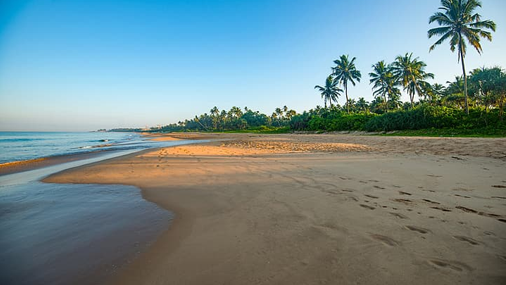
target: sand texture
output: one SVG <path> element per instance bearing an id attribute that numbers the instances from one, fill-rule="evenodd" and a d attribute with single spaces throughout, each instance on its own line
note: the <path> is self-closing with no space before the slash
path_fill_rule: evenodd
<path id="1" fill-rule="evenodd" d="M 46 181 L 64 183 L 110 183 L 135 185 L 142 189 L 143 197 L 175 213 L 176 217 L 170 227 L 153 246 L 111 280 L 111 284 L 506 284 L 506 139 L 425 138 L 356 136 L 334 134 L 320 135 L 295 134 L 283 135 L 230 134 L 222 135 L 177 134 L 171 137 L 183 139 L 200 138 L 220 140 L 211 143 L 167 148 L 70 170 L 48 177 Z"/>

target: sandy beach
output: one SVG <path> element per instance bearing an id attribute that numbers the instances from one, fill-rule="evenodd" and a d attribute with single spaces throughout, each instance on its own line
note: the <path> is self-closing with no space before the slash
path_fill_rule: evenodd
<path id="1" fill-rule="evenodd" d="M 168 134 L 166 139 L 213 139 L 208 143 L 164 148 L 68 170 L 46 178 L 45 182 L 68 183 L 126 184 L 140 187 L 144 198 L 174 213 L 176 218 L 152 246 L 110 280 L 109 284 L 506 284 L 506 139 L 391 137 L 333 134 L 297 134 L 275 135 L 241 134 Z"/>

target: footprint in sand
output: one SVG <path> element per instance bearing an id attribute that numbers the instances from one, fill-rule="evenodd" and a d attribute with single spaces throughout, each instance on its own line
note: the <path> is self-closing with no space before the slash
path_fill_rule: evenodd
<path id="1" fill-rule="evenodd" d="M 384 189 L 386 188 L 379 186 L 375 185 L 372 187 L 379 189 Z"/>
<path id="2" fill-rule="evenodd" d="M 361 207 L 366 208 L 372 210 L 376 209 L 377 208 L 367 205 L 363 204 L 359 204 Z"/>
<path id="3" fill-rule="evenodd" d="M 446 208 L 434 206 L 435 207 L 431 207 L 429 208 L 435 209 L 446 212 L 451 212 L 451 210 Z"/>
<path id="4" fill-rule="evenodd" d="M 480 243 L 475 240 L 471 238 L 463 236 L 454 236 L 454 238 L 458 240 L 467 242 L 473 245 L 477 245 Z"/>
<path id="5" fill-rule="evenodd" d="M 404 195 L 406 195 L 411 196 L 412 194 L 407 192 L 401 191 L 399 191 L 399 194 Z"/>
<path id="6" fill-rule="evenodd" d="M 472 213 L 477 214 L 481 216 L 489 217 L 494 218 L 499 218 L 497 220 L 502 222 L 506 222 L 506 219 L 500 218 L 501 216 L 496 214 L 483 212 L 479 212 L 473 209 L 461 206 L 454 207 L 468 213 Z"/>
<path id="7" fill-rule="evenodd" d="M 348 196 L 348 198 L 356 202 L 360 201 L 359 200 L 357 197 L 353 196 Z"/>
<path id="8" fill-rule="evenodd" d="M 465 264 L 460 262 L 454 261 L 450 261 L 438 259 L 434 259 L 427 261 L 432 265 L 434 265 L 439 268 L 445 268 L 460 272 L 464 270 L 470 271 L 473 269 L 472 268 Z"/>
<path id="9" fill-rule="evenodd" d="M 344 193 L 337 192 L 339 191 L 327 190 L 323 190 L 323 192 L 334 195 L 340 195 Z M 269 178 L 272 178 L 270 175 Z"/>
<path id="10" fill-rule="evenodd" d="M 441 203 L 437 202 L 427 199 L 422 199 L 423 201 L 433 204 L 439 205 Z"/>
<path id="11" fill-rule="evenodd" d="M 408 199 L 402 199 L 396 198 L 398 199 L 393 199 L 393 201 L 401 203 L 408 205 L 412 203 L 413 203 L 413 201 Z"/>
<path id="12" fill-rule="evenodd" d="M 402 214 L 398 213 L 390 212 L 390 214 L 398 218 L 403 219 L 408 219 L 408 217 Z"/>
<path id="13" fill-rule="evenodd" d="M 455 208 L 459 209 L 465 212 L 472 213 L 478 213 L 477 211 L 466 207 L 460 206 L 456 206 Z"/>
<path id="14" fill-rule="evenodd" d="M 497 188 L 506 188 L 506 185 L 492 185 L 492 187 Z"/>
<path id="15" fill-rule="evenodd" d="M 389 237 L 377 234 L 371 234 L 370 236 L 374 239 L 378 240 L 379 241 L 388 246 L 396 246 L 400 244 L 401 243 Z"/>
<path id="16" fill-rule="evenodd" d="M 456 188 L 454 188 L 451 190 L 458 191 L 464 191 L 466 192 L 473 191 L 473 189 L 469 189 L 460 187 Z"/>
<path id="17" fill-rule="evenodd" d="M 430 174 L 426 176 L 430 177 L 439 178 L 443 176 Z"/>
<path id="18" fill-rule="evenodd" d="M 419 227 L 413 226 L 406 226 L 406 228 L 412 231 L 419 232 L 417 233 L 425 234 L 431 232 L 430 230 Z"/>
<path id="19" fill-rule="evenodd" d="M 379 197 L 367 194 L 364 194 L 364 196 L 374 199 L 378 199 Z"/>

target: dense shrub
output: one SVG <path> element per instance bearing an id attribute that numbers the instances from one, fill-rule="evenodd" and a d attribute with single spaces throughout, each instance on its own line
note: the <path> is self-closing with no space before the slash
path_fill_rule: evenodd
<path id="1" fill-rule="evenodd" d="M 290 129 L 296 131 L 308 130 L 309 122 L 312 116 L 311 114 L 305 111 L 304 113 L 296 115 L 292 117 L 289 123 Z"/>
<path id="2" fill-rule="evenodd" d="M 383 131 L 406 130 L 435 129 L 476 129 L 493 128 L 506 129 L 505 124 L 499 120 L 498 109 L 488 111 L 483 108 L 472 108 L 468 116 L 463 109 L 440 106 L 421 105 L 411 110 L 400 110 L 379 115 L 372 113 L 355 113 L 349 114 L 339 110 L 329 110 L 323 109 L 311 110 L 295 116 L 290 120 L 290 129 L 295 130 L 320 131 Z"/>
<path id="3" fill-rule="evenodd" d="M 464 110 L 440 106 L 421 106 L 412 110 L 399 111 L 388 113 L 372 118 L 365 125 L 365 131 L 382 131 L 405 130 L 414 130 L 434 128 L 439 129 L 448 128 L 475 129 L 492 127 L 499 128 L 505 127 L 499 120 L 497 110 L 487 112 L 483 109 L 479 108 L 472 108 L 468 117 Z"/>

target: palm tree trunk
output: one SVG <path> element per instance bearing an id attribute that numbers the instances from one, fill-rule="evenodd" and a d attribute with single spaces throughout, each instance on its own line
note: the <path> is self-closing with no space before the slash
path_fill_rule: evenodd
<path id="1" fill-rule="evenodd" d="M 350 113 L 349 108 L 349 103 L 347 89 L 347 82 L 344 83 L 345 90 L 346 100 L 347 111 L 348 115 Z"/>
<path id="2" fill-rule="evenodd" d="M 505 97 L 504 93 L 500 96 L 499 109 L 499 113 L 500 121 L 503 122 L 504 106 L 504 101 Z"/>
<path id="3" fill-rule="evenodd" d="M 386 94 L 384 94 L 385 106 L 385 111 L 387 114 L 388 110 L 388 103 L 387 99 Z"/>
<path id="4" fill-rule="evenodd" d="M 468 95 L 467 88 L 467 78 L 465 69 L 464 58 L 459 44 L 459 49 L 462 66 L 463 75 L 464 83 L 464 88 L 465 102 L 465 106 L 466 114 L 469 115 Z"/>

